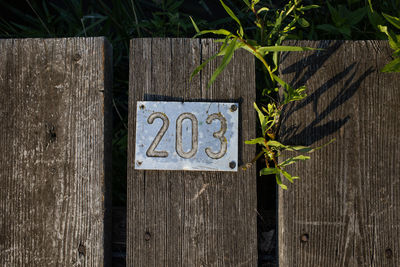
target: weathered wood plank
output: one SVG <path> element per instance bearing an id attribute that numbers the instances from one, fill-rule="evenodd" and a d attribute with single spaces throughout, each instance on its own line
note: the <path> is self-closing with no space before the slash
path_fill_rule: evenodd
<path id="1" fill-rule="evenodd" d="M 102 266 L 110 260 L 108 246 L 110 217 L 106 216 L 110 199 L 107 192 L 110 171 L 111 139 L 111 114 L 112 52 L 111 47 L 104 38 L 68 38 L 64 39 L 12 39 L 0 40 L 0 214 L 0 266 Z"/>
<path id="2" fill-rule="evenodd" d="M 400 143 L 398 114 L 400 110 L 399 74 L 382 73 L 378 71 L 390 60 L 391 51 L 387 42 L 381 41 L 303 41 L 299 42 L 291 41 L 286 44 L 325 48 L 327 50 L 302 53 L 291 53 L 283 55 L 281 65 L 281 72 L 285 80 L 298 86 L 307 85 L 309 98 L 286 109 L 280 135 L 282 140 L 288 143 L 319 146 L 336 137 L 336 142 L 315 153 L 310 161 L 292 167 L 288 170 L 302 178 L 286 191 L 279 190 L 279 256 L 280 266 L 400 266 L 400 246 L 398 240 L 400 232 Z"/>
<path id="3" fill-rule="evenodd" d="M 242 163 L 251 160 L 255 152 L 253 147 L 244 145 L 243 140 L 255 137 L 255 114 L 252 108 L 252 103 L 255 99 L 255 87 L 254 58 L 241 52 L 235 54 L 233 61 L 210 89 L 206 90 L 206 84 L 216 66 L 215 61 L 189 83 L 190 73 L 200 62 L 216 52 L 218 47 L 210 40 L 176 39 L 134 39 L 131 43 L 128 160 L 128 176 L 127 261 L 128 266 L 253 266 L 257 265 L 256 208 L 256 175 L 254 169 L 246 172 L 231 173 L 211 172 L 159 171 L 136 171 L 133 166 L 134 160 L 136 101 L 141 100 L 210 101 L 239 101 L 241 113 L 240 131 L 241 129 L 240 153 Z"/>

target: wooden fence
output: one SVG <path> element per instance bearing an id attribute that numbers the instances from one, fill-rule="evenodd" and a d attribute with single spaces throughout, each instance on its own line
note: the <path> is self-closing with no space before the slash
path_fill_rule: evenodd
<path id="1" fill-rule="evenodd" d="M 248 171 L 228 172 L 143 171 L 134 170 L 134 137 L 136 106 L 136 100 L 183 101 L 203 101 L 240 102 L 240 125 L 239 164 L 249 162 L 255 154 L 254 147 L 244 145 L 244 141 L 255 136 L 255 113 L 251 105 L 255 100 L 255 73 L 253 57 L 243 52 L 235 54 L 231 64 L 210 88 L 205 89 L 212 72 L 218 67 L 214 61 L 189 83 L 190 74 L 201 62 L 217 52 L 218 47 L 212 40 L 174 39 L 136 39 L 131 42 L 130 76 L 128 169 L 127 266 L 253 266 L 257 265 L 256 202 L 256 176 L 254 168 Z"/>
<path id="2" fill-rule="evenodd" d="M 111 144 L 111 96 L 112 50 L 105 38 L 69 38 L 67 39 L 40 39 L 0 40 L 0 215 L 0 266 L 100 266 L 107 265 L 110 259 L 108 227 L 110 222 L 108 197 L 109 184 Z"/>
<path id="3" fill-rule="evenodd" d="M 0 266 L 110 266 L 110 212 L 111 98 L 112 48 L 104 38 L 67 38 L 63 39 L 38 39 L 0 40 Z M 400 145 L 398 112 L 400 107 L 399 75 L 379 72 L 390 59 L 391 51 L 386 41 L 291 41 L 286 44 L 316 47 L 324 50 L 282 54 L 280 70 L 283 78 L 295 86 L 307 85 L 308 96 L 305 100 L 288 106 L 284 112 L 279 138 L 285 143 L 318 146 L 336 138 L 335 142 L 314 154 L 310 161 L 290 166 L 288 171 L 301 177 L 286 191 L 279 190 L 278 237 L 279 266 L 400 266 Z M 132 39 L 130 55 L 127 238 L 127 266 L 257 266 L 256 187 L 256 170 L 232 172 L 140 171 L 134 169 L 134 157 L 136 104 L 137 100 L 240 102 L 239 165 L 249 162 L 255 154 L 254 146 L 244 146 L 244 141 L 255 137 L 256 119 L 252 104 L 255 100 L 255 79 L 254 58 L 243 52 L 236 53 L 231 64 L 208 90 L 205 85 L 219 62 L 212 62 L 189 83 L 190 72 L 202 61 L 217 52 L 218 46 L 212 40 L 174 39 Z"/>
<path id="4" fill-rule="evenodd" d="M 381 73 L 380 69 L 390 60 L 391 51 L 387 41 L 306 41 L 292 42 L 287 44 L 321 48 L 325 50 L 302 53 L 291 53 L 282 55 L 281 72 L 285 80 L 297 86 L 307 85 L 308 99 L 286 109 L 280 135 L 282 140 L 288 143 L 318 146 L 336 138 L 335 142 L 316 152 L 309 161 L 289 168 L 289 170 L 302 178 L 286 191 L 279 190 L 279 266 L 400 266 L 400 124 L 398 113 L 400 109 L 400 77 L 398 73 Z"/>

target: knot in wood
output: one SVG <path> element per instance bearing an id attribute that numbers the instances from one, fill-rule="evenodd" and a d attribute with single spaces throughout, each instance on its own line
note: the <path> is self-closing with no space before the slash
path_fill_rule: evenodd
<path id="1" fill-rule="evenodd" d="M 151 234 L 148 232 L 146 232 L 144 236 L 145 240 L 148 241 L 151 239 Z"/>
<path id="2" fill-rule="evenodd" d="M 392 250 L 389 248 L 388 247 L 385 251 L 385 257 L 389 259 L 392 258 L 393 254 Z"/>
<path id="3" fill-rule="evenodd" d="M 309 235 L 306 233 L 304 233 L 301 237 L 300 239 L 302 243 L 305 243 L 309 241 Z"/>
<path id="4" fill-rule="evenodd" d="M 80 256 L 85 256 L 86 252 L 86 249 L 84 245 L 82 244 L 80 244 L 78 248 L 79 257 Z"/>
<path id="5" fill-rule="evenodd" d="M 81 59 L 81 55 L 77 53 L 78 54 L 74 54 L 73 56 L 73 60 L 75 61 L 79 61 Z"/>

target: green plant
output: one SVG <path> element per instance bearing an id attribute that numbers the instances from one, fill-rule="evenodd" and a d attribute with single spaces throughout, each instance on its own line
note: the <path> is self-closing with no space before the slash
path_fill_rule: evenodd
<path id="1" fill-rule="evenodd" d="M 353 31 L 362 31 L 357 28 L 357 24 L 366 16 L 367 12 L 367 8 L 364 6 L 357 9 L 353 11 L 348 9 L 345 5 L 338 5 L 337 7 L 333 7 L 329 2 L 326 2 L 328 9 L 330 13 L 333 24 L 325 24 L 317 25 L 316 28 L 327 32 L 333 34 L 339 34 L 346 39 L 351 39 Z"/>
<path id="2" fill-rule="evenodd" d="M 196 68 L 193 72 L 191 78 L 195 75 L 210 61 L 220 56 L 223 57 L 221 63 L 212 75 L 208 83 L 208 88 L 231 60 L 235 50 L 243 49 L 254 55 L 262 64 L 263 69 L 270 88 L 263 90 L 266 93 L 272 94 L 278 90 L 274 89 L 278 84 L 284 89 L 283 94 L 283 99 L 279 101 L 275 100 L 260 109 L 255 103 L 254 106 L 258 114 L 262 132 L 262 136 L 246 142 L 246 144 L 260 144 L 263 150 L 249 163 L 243 168 L 245 169 L 252 165 L 257 159 L 264 155 L 265 159 L 266 167 L 260 171 L 260 175 L 265 175 L 274 174 L 277 182 L 283 189 L 288 189 L 281 181 L 281 174 L 291 182 L 298 177 L 293 176 L 283 169 L 291 164 L 311 158 L 305 155 L 299 155 L 290 157 L 278 164 L 277 157 L 280 156 L 282 151 L 287 150 L 303 153 L 310 153 L 320 148 L 312 148 L 304 146 L 290 146 L 282 144 L 276 140 L 282 108 L 290 102 L 304 99 L 306 96 L 304 86 L 298 88 L 294 88 L 280 78 L 277 74 L 279 58 L 279 53 L 285 51 L 302 51 L 311 50 L 314 48 L 293 46 L 281 46 L 282 43 L 298 25 L 301 27 L 307 27 L 311 24 L 302 17 L 305 11 L 319 7 L 315 5 L 302 6 L 300 0 L 290 0 L 283 8 L 272 10 L 266 6 L 258 8 L 259 0 L 242 0 L 254 16 L 254 23 L 260 34 L 253 34 L 259 37 L 258 40 L 248 39 L 242 23 L 230 8 L 221 0 L 220 1 L 224 9 L 235 22 L 237 29 L 235 32 L 225 29 L 207 30 L 200 31 L 192 18 L 192 22 L 197 32 L 195 37 L 206 34 L 215 34 L 225 38 L 215 41 L 223 43 L 219 51 Z M 268 20 L 272 15 L 274 20 Z"/>

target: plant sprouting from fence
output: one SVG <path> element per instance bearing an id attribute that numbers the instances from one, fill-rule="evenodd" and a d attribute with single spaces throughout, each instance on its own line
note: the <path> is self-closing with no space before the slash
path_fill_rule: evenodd
<path id="1" fill-rule="evenodd" d="M 398 30 L 400 30 L 400 17 L 391 16 L 385 13 L 380 14 L 374 11 L 372 5 L 371 0 L 369 0 L 369 18 L 372 25 L 377 28 L 383 33 L 387 36 L 390 46 L 394 51 L 392 55 L 393 60 L 386 64 L 381 71 L 384 72 L 400 72 L 400 34 L 396 34 L 392 29 L 385 25 L 383 25 L 385 21 L 389 22 L 391 26 L 393 26 Z"/>
<path id="2" fill-rule="evenodd" d="M 225 10 L 234 21 L 237 26 L 237 30 L 235 32 L 224 29 L 204 30 L 200 31 L 192 18 L 192 22 L 197 32 L 195 37 L 207 34 L 213 34 L 224 37 L 215 41 L 223 43 L 219 52 L 209 58 L 196 68 L 192 73 L 192 77 L 202 70 L 207 63 L 218 57 L 223 57 L 221 63 L 212 75 L 207 85 L 208 89 L 218 76 L 231 60 L 235 51 L 239 49 L 243 49 L 254 55 L 262 64 L 265 75 L 269 85 L 274 87 L 279 84 L 283 89 L 283 97 L 280 101 L 274 100 L 270 103 L 260 108 L 254 102 L 254 107 L 257 111 L 261 127 L 262 136 L 245 142 L 247 144 L 257 144 L 261 145 L 262 151 L 250 162 L 243 169 L 248 168 L 263 155 L 267 166 L 260 171 L 260 175 L 267 175 L 274 174 L 277 182 L 284 190 L 288 188 L 281 182 L 281 174 L 291 182 L 299 177 L 293 176 L 285 171 L 285 167 L 299 161 L 309 160 L 309 156 L 304 154 L 311 153 L 320 148 L 312 148 L 304 146 L 293 146 L 285 145 L 277 141 L 277 137 L 282 109 L 289 102 L 301 100 L 306 97 L 305 87 L 294 88 L 277 75 L 279 56 L 279 52 L 292 51 L 302 51 L 313 50 L 315 48 L 294 46 L 281 46 L 282 43 L 297 26 L 304 27 L 308 27 L 310 23 L 301 16 L 307 10 L 319 7 L 316 5 L 301 6 L 301 0 L 291 0 L 282 9 L 271 10 L 267 7 L 258 7 L 259 0 L 243 0 L 249 10 L 254 18 L 254 22 L 259 32 L 257 40 L 249 39 L 246 34 L 242 23 L 232 10 L 221 0 L 220 1 Z M 283 150 L 294 151 L 302 154 L 287 158 L 279 163 L 277 159 Z M 278 91 L 274 89 L 272 90 L 267 90 L 269 93 Z M 272 17 L 275 19 L 267 20 Z"/>

